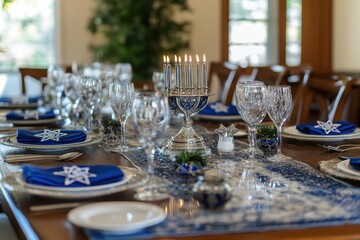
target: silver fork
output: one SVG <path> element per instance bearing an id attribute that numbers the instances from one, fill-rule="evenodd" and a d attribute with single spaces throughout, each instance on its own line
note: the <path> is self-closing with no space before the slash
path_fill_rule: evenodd
<path id="1" fill-rule="evenodd" d="M 343 144 L 338 146 L 326 145 L 321 145 L 319 144 L 317 145 L 323 148 L 324 148 L 329 151 L 340 152 L 344 152 L 350 150 L 356 149 L 360 149 L 360 144 Z"/>

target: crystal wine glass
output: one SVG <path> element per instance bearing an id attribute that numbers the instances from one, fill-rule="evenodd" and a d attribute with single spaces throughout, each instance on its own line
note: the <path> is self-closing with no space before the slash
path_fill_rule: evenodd
<path id="1" fill-rule="evenodd" d="M 71 108 L 69 116 L 71 121 L 70 125 L 69 125 L 65 128 L 69 129 L 77 129 L 78 127 L 76 119 L 76 111 L 80 101 L 80 87 L 79 89 L 80 81 L 80 77 L 77 75 L 69 73 L 65 73 L 63 80 L 64 86 L 64 90 L 66 97 L 70 100 L 71 104 Z"/>
<path id="2" fill-rule="evenodd" d="M 255 154 L 256 132 L 256 128 L 263 120 L 266 115 L 266 107 L 265 103 L 266 97 L 266 86 L 262 82 L 256 81 L 247 81 L 238 83 L 236 87 L 236 105 L 239 113 L 242 119 L 246 122 L 248 126 L 249 138 L 249 158 L 254 160 Z"/>
<path id="3" fill-rule="evenodd" d="M 284 160 L 286 157 L 281 153 L 281 149 L 282 137 L 281 139 L 282 126 L 289 116 L 292 108 L 292 97 L 291 90 L 290 86 L 268 86 L 267 91 L 267 111 L 269 116 L 276 126 L 277 130 L 277 140 L 278 138 L 277 154 L 270 159 L 277 160 Z"/>
<path id="4" fill-rule="evenodd" d="M 65 74 L 65 70 L 62 67 L 54 65 L 55 66 L 50 66 L 48 70 L 48 74 L 49 84 L 50 84 L 52 88 L 56 98 L 55 105 L 55 111 L 58 116 L 61 117 L 62 109 L 62 96 L 64 89 L 63 82 L 63 78 Z"/>
<path id="5" fill-rule="evenodd" d="M 155 147 L 160 145 L 164 137 L 164 135 L 169 123 L 169 110 L 164 97 L 158 95 L 153 92 L 142 92 L 137 95 L 134 102 L 134 112 L 133 116 L 135 132 L 140 143 L 145 149 L 145 152 L 147 156 L 148 164 L 149 183 L 145 190 L 137 193 L 134 197 L 140 200 L 149 201 L 164 199 L 169 195 L 158 190 L 156 185 L 154 182 L 154 159 Z"/>
<path id="6" fill-rule="evenodd" d="M 109 90 L 110 104 L 113 111 L 115 115 L 119 121 L 121 125 L 121 134 L 120 145 L 115 148 L 109 150 L 116 152 L 125 152 L 133 149 L 127 145 L 126 142 L 125 135 L 126 121 L 133 111 L 134 100 L 135 96 L 135 88 L 133 83 L 111 83 L 109 86 Z"/>
<path id="7" fill-rule="evenodd" d="M 117 81 L 118 80 L 121 83 L 126 83 L 131 82 L 133 73 L 132 72 L 132 65 L 129 63 L 117 63 L 115 66 L 115 72 L 118 77 Z"/>
<path id="8" fill-rule="evenodd" d="M 93 115 L 96 104 L 100 101 L 101 97 L 102 84 L 100 79 L 92 77 L 89 77 L 83 76 L 80 81 L 80 90 L 83 101 L 85 106 L 88 111 L 89 115 L 88 118 L 87 127 L 86 128 L 87 132 L 92 133 L 93 131 L 92 127 Z"/>

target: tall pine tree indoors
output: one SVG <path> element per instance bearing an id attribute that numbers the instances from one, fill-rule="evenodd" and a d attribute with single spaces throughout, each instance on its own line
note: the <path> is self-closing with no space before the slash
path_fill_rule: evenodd
<path id="1" fill-rule="evenodd" d="M 160 68 L 162 64 L 162 55 L 165 54 L 171 55 L 176 54 L 180 51 L 189 47 L 190 22 L 186 20 L 174 20 L 174 13 L 190 11 L 187 0 L 96 0 L 96 5 L 94 13 L 89 22 L 88 28 L 92 34 L 102 34 L 106 41 L 102 44 L 94 44 L 90 46 L 94 54 L 97 61 L 112 63 L 127 62 L 132 63 L 134 74 L 134 80 L 150 80 L 153 71 Z"/>

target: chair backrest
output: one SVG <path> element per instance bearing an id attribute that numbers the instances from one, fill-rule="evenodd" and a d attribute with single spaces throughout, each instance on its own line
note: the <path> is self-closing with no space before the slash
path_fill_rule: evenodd
<path id="1" fill-rule="evenodd" d="M 218 80 L 220 85 L 219 94 L 219 98 L 222 103 L 227 105 L 231 104 L 235 90 L 237 82 L 242 74 L 243 70 L 239 65 L 228 62 L 211 62 L 210 64 L 208 78 L 209 80 L 210 92 L 213 93 L 214 89 L 212 89 L 214 84 L 213 82 L 214 78 Z"/>
<path id="2" fill-rule="evenodd" d="M 299 94 L 295 97 L 294 102 L 295 102 L 293 112 L 291 117 L 292 119 L 296 118 L 295 124 L 314 122 L 317 120 L 327 121 L 326 120 L 336 121 L 343 120 L 346 105 L 352 91 L 353 86 L 357 83 L 356 79 L 347 75 L 329 74 L 321 74 L 312 72 L 307 81 L 304 82 Z M 295 104 L 299 104 L 296 108 Z"/>
<path id="3" fill-rule="evenodd" d="M 19 69 L 21 76 L 21 80 L 22 94 L 26 94 L 26 90 L 25 77 L 28 76 L 32 77 L 42 83 L 42 89 L 43 91 L 46 84 L 45 83 L 41 81 L 41 78 L 47 77 L 47 69 L 45 68 L 19 68 Z"/>
<path id="4" fill-rule="evenodd" d="M 284 78 L 285 75 L 287 71 L 287 67 L 280 65 L 270 65 L 272 66 L 255 67 L 252 72 L 250 79 L 255 80 L 261 81 L 265 83 L 265 85 L 279 85 Z"/>

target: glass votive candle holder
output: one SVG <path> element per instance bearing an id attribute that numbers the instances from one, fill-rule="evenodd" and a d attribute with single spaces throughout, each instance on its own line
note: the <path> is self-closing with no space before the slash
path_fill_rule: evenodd
<path id="1" fill-rule="evenodd" d="M 228 127 L 226 127 L 221 124 L 219 125 L 221 126 L 214 131 L 219 134 L 219 137 L 217 147 L 218 152 L 220 156 L 227 156 L 232 154 L 234 149 L 234 134 L 239 130 L 235 128 L 234 124 L 232 124 Z"/>
<path id="2" fill-rule="evenodd" d="M 225 136 L 219 135 L 219 138 L 217 146 L 218 153 L 221 155 L 227 155 L 232 153 L 234 149 L 234 147 L 233 136 Z"/>

